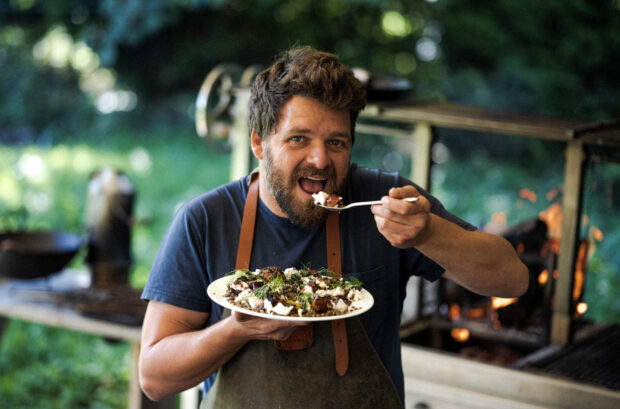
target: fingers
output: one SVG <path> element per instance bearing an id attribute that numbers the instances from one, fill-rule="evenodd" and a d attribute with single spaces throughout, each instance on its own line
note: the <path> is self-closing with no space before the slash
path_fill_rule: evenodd
<path id="1" fill-rule="evenodd" d="M 308 322 L 298 321 L 289 321 L 264 318 L 233 311 L 232 315 L 233 319 L 247 331 L 252 339 L 269 340 L 285 340 L 294 332 L 297 327 L 308 325 Z"/>
<path id="2" fill-rule="evenodd" d="M 412 186 L 405 186 L 403 187 L 390 189 L 388 196 L 384 196 L 381 200 L 381 205 L 375 205 L 371 207 L 378 230 L 394 247 L 403 248 L 412 247 L 416 238 L 425 227 L 429 217 L 430 204 L 424 196 L 420 195 L 417 189 Z M 413 203 L 402 200 L 403 198 L 416 196 L 420 199 Z"/>
<path id="3" fill-rule="evenodd" d="M 420 194 L 418 190 L 413 186 L 409 185 L 395 188 L 391 188 L 388 193 L 389 197 L 400 199 L 413 196 L 419 196 Z"/>
<path id="4" fill-rule="evenodd" d="M 381 216 L 389 219 L 394 222 L 401 223 L 407 223 L 407 217 L 419 213 L 427 212 L 430 207 L 430 203 L 422 196 L 418 192 L 413 186 L 408 186 L 403 188 L 392 188 L 389 192 L 389 196 L 385 196 L 381 198 L 381 205 L 373 205 L 370 210 L 377 216 Z M 401 200 L 408 197 L 417 197 L 420 199 L 416 202 L 409 202 Z"/>

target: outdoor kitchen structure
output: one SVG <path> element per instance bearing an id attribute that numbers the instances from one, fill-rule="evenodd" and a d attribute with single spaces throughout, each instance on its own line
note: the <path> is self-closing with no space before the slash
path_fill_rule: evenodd
<path id="1" fill-rule="evenodd" d="M 411 163 L 410 179 L 431 192 L 432 152 L 440 131 L 463 132 L 470 138 L 478 134 L 492 134 L 498 137 L 527 138 L 554 142 L 561 146 L 561 153 L 554 159 L 564 164 L 560 200 L 539 217 L 526 221 L 501 232 L 515 247 L 530 271 L 530 288 L 520 299 L 503 299 L 478 296 L 443 279 L 431 284 L 414 279 L 409 281 L 402 319 L 401 333 L 407 409 L 470 408 L 620 408 L 620 325 L 594 322 L 582 319 L 587 306 L 583 301 L 584 285 L 587 278 L 587 254 L 593 237 L 582 237 L 584 186 L 589 163 L 593 161 L 616 164 L 620 161 L 620 121 L 596 122 L 531 116 L 444 102 L 412 102 L 391 98 L 373 100 L 360 115 L 356 132 L 358 141 L 369 135 L 408 141 L 409 151 L 403 153 Z M 197 100 L 197 131 L 212 146 L 231 148 L 231 180 L 247 175 L 254 166 L 245 121 L 245 109 L 254 68 L 243 71 L 235 65 L 222 65 L 213 70 L 206 78 Z M 594 229 L 590 232 L 595 238 L 602 233 Z"/>

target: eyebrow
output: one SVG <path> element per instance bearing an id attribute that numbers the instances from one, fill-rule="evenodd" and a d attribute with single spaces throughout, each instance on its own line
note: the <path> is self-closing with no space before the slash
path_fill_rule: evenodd
<path id="1" fill-rule="evenodd" d="M 306 128 L 292 128 L 286 131 L 287 136 L 288 135 L 295 134 L 311 134 L 313 130 Z M 339 137 L 351 139 L 351 137 L 349 133 L 340 132 L 337 132 L 330 134 L 330 137 Z"/>

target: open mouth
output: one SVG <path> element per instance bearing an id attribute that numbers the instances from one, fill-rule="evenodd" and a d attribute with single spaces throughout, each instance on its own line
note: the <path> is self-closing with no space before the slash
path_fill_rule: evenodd
<path id="1" fill-rule="evenodd" d="M 324 190 L 327 183 L 327 179 L 322 177 L 317 177 L 310 176 L 306 177 L 302 177 L 298 179 L 298 183 L 302 191 L 310 195 L 317 193 Z"/>

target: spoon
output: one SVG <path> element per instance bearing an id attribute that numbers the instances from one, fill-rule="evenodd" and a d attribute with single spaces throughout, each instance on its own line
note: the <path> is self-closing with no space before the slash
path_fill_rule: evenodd
<path id="1" fill-rule="evenodd" d="M 381 200 L 377 200 L 375 201 L 367 201 L 357 202 L 351 203 L 345 206 L 338 207 L 328 206 L 317 204 L 317 206 L 321 207 L 328 210 L 335 211 L 339 211 L 348 209 L 353 207 L 360 206 L 379 204 L 381 204 Z M 415 202 L 420 199 L 417 197 L 408 197 L 403 199 L 399 199 L 409 202 Z"/>

